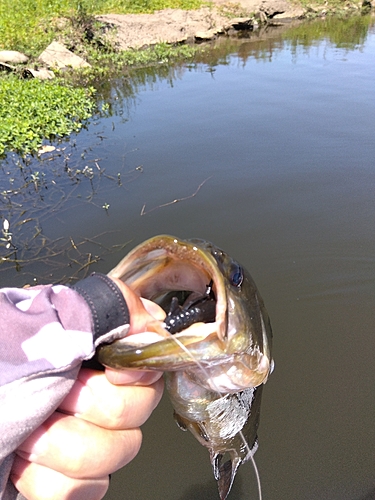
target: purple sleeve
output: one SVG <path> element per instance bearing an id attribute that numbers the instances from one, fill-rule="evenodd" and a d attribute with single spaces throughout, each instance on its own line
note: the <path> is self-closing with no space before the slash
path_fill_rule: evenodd
<path id="1" fill-rule="evenodd" d="M 37 374 L 48 373 L 65 368 L 72 368 L 88 357 L 93 353 L 92 327 L 92 319 L 90 311 L 84 299 L 75 292 L 64 286 L 47 286 L 25 289 L 4 288 L 0 292 L 0 386 Z"/>
<path id="2" fill-rule="evenodd" d="M 93 338 L 94 326 L 92 311 L 86 300 L 76 291 L 61 285 L 49 285 L 21 289 L 5 288 L 0 290 L 0 500 L 11 500 L 17 498 L 17 492 L 8 477 L 13 458 L 13 453 L 23 441 L 53 413 L 71 389 L 77 377 L 82 361 L 92 357 L 95 351 L 95 344 Z M 127 333 L 128 324 L 113 333 L 113 339 Z"/>

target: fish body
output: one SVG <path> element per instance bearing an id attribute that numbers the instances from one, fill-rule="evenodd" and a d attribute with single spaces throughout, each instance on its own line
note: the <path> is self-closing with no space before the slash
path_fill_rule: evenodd
<path id="1" fill-rule="evenodd" d="M 174 408 L 176 421 L 182 429 L 191 431 L 200 443 L 209 449 L 214 475 L 217 481 L 221 500 L 227 498 L 240 463 L 248 461 L 256 451 L 262 389 L 273 366 L 271 351 L 272 333 L 269 319 L 258 290 L 248 271 L 223 251 L 205 240 L 181 240 L 172 236 L 160 235 L 146 241 L 132 251 L 108 275 L 119 278 L 141 296 L 162 304 L 169 301 L 168 297 L 184 292 L 192 297 L 185 310 L 190 311 L 197 307 L 196 317 L 184 325 L 183 307 L 168 315 L 180 320 L 181 324 L 172 336 L 166 319 L 165 328 L 159 329 L 155 343 L 132 343 L 131 336 L 100 348 L 97 356 L 101 363 L 112 368 L 138 368 L 162 370 L 166 372 L 166 387 Z M 215 300 L 215 314 L 205 312 L 206 302 Z"/>

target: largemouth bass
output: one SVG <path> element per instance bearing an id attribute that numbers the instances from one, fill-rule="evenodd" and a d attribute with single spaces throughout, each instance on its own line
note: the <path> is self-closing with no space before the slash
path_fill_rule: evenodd
<path id="1" fill-rule="evenodd" d="M 209 242 L 196 239 L 183 241 L 171 236 L 162 235 L 149 239 L 132 250 L 108 275 L 122 280 L 138 294 L 163 305 L 168 313 L 164 326 L 151 341 L 135 343 L 131 336 L 99 348 L 98 359 L 103 365 L 114 368 L 140 368 L 166 371 L 166 387 L 175 411 L 175 418 L 180 428 L 190 430 L 200 443 L 208 449 L 221 500 L 227 499 L 239 465 L 251 458 L 256 450 L 262 388 L 272 370 L 271 344 L 272 336 L 270 322 L 261 297 L 248 271 L 224 252 Z"/>

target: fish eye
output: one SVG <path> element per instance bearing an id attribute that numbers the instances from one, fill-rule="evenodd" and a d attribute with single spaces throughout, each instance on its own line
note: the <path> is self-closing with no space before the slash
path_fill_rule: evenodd
<path id="1" fill-rule="evenodd" d="M 231 272 L 230 277 L 231 284 L 236 287 L 240 287 L 243 282 L 244 277 L 242 267 L 236 264 Z"/>

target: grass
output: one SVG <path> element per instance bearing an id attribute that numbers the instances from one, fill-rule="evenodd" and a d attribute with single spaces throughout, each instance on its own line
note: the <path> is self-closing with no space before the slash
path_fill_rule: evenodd
<path id="1" fill-rule="evenodd" d="M 307 17 L 312 17 L 320 16 L 323 10 L 326 14 L 347 15 L 350 11 L 357 11 L 364 0 L 312 0 L 299 0 L 299 4 L 307 10 Z"/>
<path id="2" fill-rule="evenodd" d="M 202 4 L 202 0 L 77 0 L 0 0 L 0 50 L 18 50 L 32 56 L 38 55 L 56 36 L 56 28 L 59 23 L 58 19 L 64 18 L 73 19 L 97 14 L 118 13 L 122 14 L 131 13 L 147 13 L 166 8 L 179 8 L 188 10 L 197 8 Z"/>

